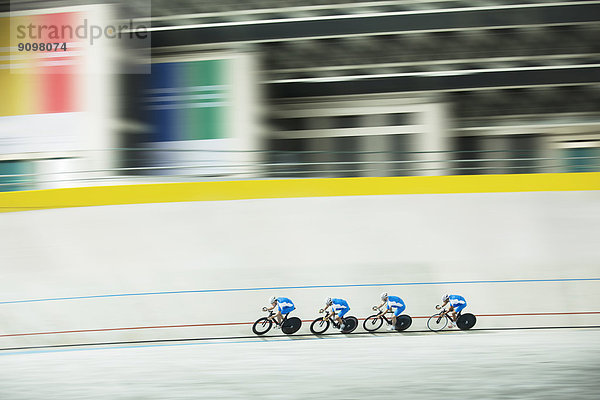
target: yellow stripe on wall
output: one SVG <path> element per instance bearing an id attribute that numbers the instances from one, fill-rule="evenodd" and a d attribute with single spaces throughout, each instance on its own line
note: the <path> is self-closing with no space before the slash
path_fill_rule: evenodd
<path id="1" fill-rule="evenodd" d="M 39 81 L 42 77 L 36 75 L 33 67 L 25 67 L 34 61 L 36 56 L 35 52 L 18 52 L 16 49 L 18 42 L 15 35 L 10 35 L 15 33 L 17 25 L 26 25 L 33 22 L 26 17 L 0 17 L 0 92 L 2 96 L 0 103 L 0 117 L 33 114 L 37 111 L 40 93 L 36 90 Z M 12 47 L 14 51 L 9 51 Z"/>
<path id="2" fill-rule="evenodd" d="M 572 173 L 568 174 L 527 174 L 456 176 L 402 177 L 261 180 L 126 185 L 40 190 L 0 193 L 0 212 L 8 212 L 58 208 L 169 202 L 232 200 L 276 198 L 417 194 L 484 193 L 506 192 L 567 191 L 600 190 L 600 173 Z"/>

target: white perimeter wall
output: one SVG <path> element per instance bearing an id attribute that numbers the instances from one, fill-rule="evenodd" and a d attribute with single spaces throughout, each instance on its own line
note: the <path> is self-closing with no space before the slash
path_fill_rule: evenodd
<path id="1" fill-rule="evenodd" d="M 537 193 L 417 195 L 310 198 L 152 204 L 62 209 L 0 214 L 0 301 L 146 292 L 286 286 L 490 280 L 581 278 L 600 278 L 600 192 L 543 192 Z M 241 322 L 255 321 L 271 294 L 291 297 L 299 308 L 295 314 L 303 319 L 314 319 L 326 296 L 347 298 L 355 316 L 366 317 L 384 289 L 406 300 L 408 315 L 430 316 L 444 291 L 466 296 L 470 312 L 477 314 L 600 311 L 600 281 L 594 281 L 559 282 L 430 284 L 389 287 L 309 288 L 134 296 L 0 304 L 0 335 L 23 333 L 165 325 Z M 251 334 L 250 325 L 227 325 L 223 326 L 147 329 L 0 337 L 0 348 L 32 345 L 246 335 Z M 600 325 L 600 314 L 592 315 L 479 317 L 477 327 Z M 424 330 L 425 319 L 415 319 L 410 330 Z M 300 332 L 309 331 L 306 323 Z"/>

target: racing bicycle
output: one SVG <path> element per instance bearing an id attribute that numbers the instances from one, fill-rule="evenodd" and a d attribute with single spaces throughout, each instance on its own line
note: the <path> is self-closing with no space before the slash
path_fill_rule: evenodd
<path id="1" fill-rule="evenodd" d="M 372 315 L 365 319 L 363 323 L 363 327 L 366 331 L 370 332 L 374 332 L 382 326 L 384 321 L 389 325 L 391 324 L 391 319 L 386 318 L 385 314 L 393 311 L 389 310 L 380 311 L 379 313 Z M 407 330 L 406 329 L 411 326 L 412 322 L 412 318 L 406 314 L 401 314 L 396 319 L 395 329 L 399 331 Z M 373 306 L 373 310 L 377 310 L 377 306 Z"/>
<path id="2" fill-rule="evenodd" d="M 339 328 L 340 326 L 335 319 L 335 312 L 331 312 L 327 309 L 325 316 L 317 318 L 311 323 L 310 327 L 310 331 L 314 334 L 318 335 L 322 334 L 329 328 L 330 324 L 335 328 Z M 357 328 L 358 324 L 358 319 L 353 316 L 346 316 L 341 318 L 344 324 L 344 328 L 341 333 L 351 333 Z M 323 313 L 324 311 L 322 308 L 318 313 Z"/>
<path id="3" fill-rule="evenodd" d="M 280 326 L 272 317 L 276 314 L 271 310 L 269 310 L 269 316 L 260 318 L 254 323 L 252 328 L 253 332 L 257 335 L 262 335 L 267 333 L 271 328 L 273 324 L 281 327 L 281 331 L 286 334 L 292 334 L 296 332 L 301 328 L 302 322 L 300 318 L 294 317 L 288 318 L 289 313 L 284 315 Z M 267 311 L 265 306 L 262 311 Z"/>
<path id="4" fill-rule="evenodd" d="M 451 319 L 448 315 L 449 311 L 445 309 L 441 309 L 441 311 L 433 315 L 429 318 L 427 322 L 427 326 L 430 330 L 435 332 L 440 331 L 446 327 L 451 320 Z M 462 311 L 457 314 L 456 325 L 460 330 L 468 330 L 472 328 L 476 322 L 476 318 L 474 314 L 468 313 L 462 314 Z"/>

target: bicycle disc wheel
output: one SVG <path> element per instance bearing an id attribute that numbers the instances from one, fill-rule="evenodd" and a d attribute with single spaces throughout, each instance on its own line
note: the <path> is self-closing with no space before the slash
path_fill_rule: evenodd
<path id="1" fill-rule="evenodd" d="M 330 322 L 327 320 L 323 320 L 323 318 L 319 317 L 312 322 L 310 327 L 310 331 L 314 334 L 318 335 L 323 333 L 328 329 Z"/>
<path id="2" fill-rule="evenodd" d="M 257 335 L 262 335 L 266 333 L 271 329 L 272 325 L 272 321 L 270 320 L 266 317 L 262 317 L 255 322 L 252 328 L 253 332 Z"/>
<path id="3" fill-rule="evenodd" d="M 355 316 L 344 317 L 343 319 L 345 326 L 342 332 L 343 333 L 347 334 L 352 332 L 357 328 L 358 324 L 358 320 Z"/>
<path id="4" fill-rule="evenodd" d="M 397 319 L 396 324 L 396 328 L 398 331 L 402 331 L 407 329 L 407 328 L 411 326 L 412 322 L 412 318 L 408 315 L 404 314 L 405 315 L 400 315 Z"/>
<path id="5" fill-rule="evenodd" d="M 382 318 L 378 317 L 377 313 L 368 317 L 363 323 L 363 327 L 366 331 L 370 332 L 374 332 L 382 326 L 383 322 Z"/>
<path id="6" fill-rule="evenodd" d="M 296 317 L 291 317 L 293 318 L 288 318 L 283 324 L 281 329 L 283 333 L 288 334 L 292 334 L 298 331 L 300 328 L 302 324 L 300 318 Z"/>
<path id="7" fill-rule="evenodd" d="M 457 320 L 457 324 L 458 328 L 462 330 L 466 330 L 470 329 L 474 326 L 476 322 L 476 318 L 473 314 L 467 313 L 459 316 Z"/>
<path id="8" fill-rule="evenodd" d="M 448 322 L 448 320 L 446 316 L 440 316 L 440 314 L 435 314 L 429 318 L 427 322 L 427 326 L 430 330 L 435 332 L 439 331 L 443 329 L 447 326 Z"/>

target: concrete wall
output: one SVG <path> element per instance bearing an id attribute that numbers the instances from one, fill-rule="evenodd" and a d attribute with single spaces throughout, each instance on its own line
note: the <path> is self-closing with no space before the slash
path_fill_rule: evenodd
<path id="1" fill-rule="evenodd" d="M 249 324 L 139 329 L 10 336 L 14 334 L 113 328 L 252 322 L 263 314 L 260 310 L 272 294 L 291 297 L 299 308 L 295 314 L 303 319 L 314 319 L 326 296 L 347 298 L 356 317 L 366 317 L 384 289 L 406 300 L 408 315 L 429 316 L 445 291 L 466 296 L 469 311 L 479 315 L 477 327 L 600 325 L 600 314 L 570 314 L 546 316 L 480 316 L 485 314 L 560 313 L 599 311 L 600 280 L 553 281 L 561 278 L 600 278 L 600 191 L 564 192 L 337 197 L 150 204 L 61 209 L 0 214 L 0 348 L 33 345 L 247 335 L 252 333 Z M 256 289 L 48 300 L 67 297 L 204 290 L 209 289 Z M 491 281 L 521 279 L 550 281 L 433 284 L 445 281 Z M 298 286 L 329 285 L 373 284 L 368 286 L 304 288 Z M 416 318 L 410 330 L 425 330 L 425 318 Z M 383 287 L 384 283 L 416 283 L 420 284 Z M 300 287 L 292 289 L 267 289 L 281 286 Z M 306 322 L 301 332 L 309 330 Z"/>

